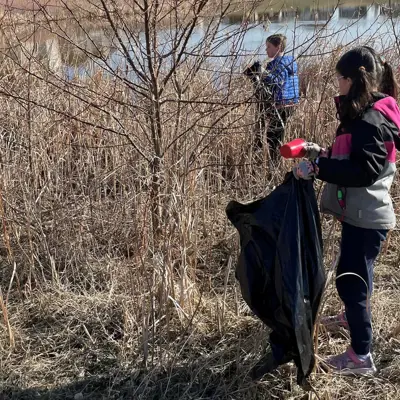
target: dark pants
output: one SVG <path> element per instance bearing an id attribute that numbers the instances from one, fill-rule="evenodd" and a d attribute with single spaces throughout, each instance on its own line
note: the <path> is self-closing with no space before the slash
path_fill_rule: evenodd
<path id="1" fill-rule="evenodd" d="M 356 354 L 363 355 L 368 354 L 370 350 L 372 339 L 371 312 L 369 299 L 372 293 L 373 285 L 373 265 L 381 249 L 381 244 L 385 239 L 387 234 L 387 230 L 379 230 L 359 228 L 343 222 L 342 227 L 341 253 L 337 270 L 337 277 L 336 284 L 339 295 L 345 306 L 345 311 L 350 330 L 352 347 Z M 340 275 L 349 273 L 361 276 L 349 275 Z M 360 277 L 364 278 L 366 285 L 363 281 Z"/>
<path id="2" fill-rule="evenodd" d="M 289 106 L 281 108 L 277 108 L 261 103 L 258 110 L 258 120 L 254 145 L 256 151 L 262 149 L 264 136 L 266 133 L 266 137 L 271 161 L 276 162 L 279 156 L 279 149 L 284 139 L 285 127 L 288 120 L 293 112 L 294 106 Z"/>
<path id="3" fill-rule="evenodd" d="M 385 239 L 388 231 L 359 228 L 345 223 L 342 223 L 341 253 L 337 271 L 337 277 L 336 284 L 339 295 L 345 305 L 346 318 L 349 324 L 351 337 L 351 345 L 356 354 L 361 355 L 369 354 L 372 339 L 371 312 L 369 301 L 373 287 L 373 265 L 380 251 L 382 243 Z M 290 350 L 289 343 L 280 335 L 276 332 L 270 333 L 270 341 L 271 347 L 275 360 L 280 362 L 285 354 Z M 360 276 L 350 275 L 341 275 L 347 273 L 356 274 Z M 360 277 L 364 278 L 365 282 Z"/>

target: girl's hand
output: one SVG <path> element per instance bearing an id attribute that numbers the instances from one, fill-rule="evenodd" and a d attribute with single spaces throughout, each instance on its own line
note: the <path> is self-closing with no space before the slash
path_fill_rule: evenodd
<path id="1" fill-rule="evenodd" d="M 310 160 L 314 160 L 319 157 L 320 154 L 322 149 L 321 148 L 318 144 L 311 142 L 307 142 L 305 146 L 306 153 L 304 157 L 310 159 Z"/>
<path id="2" fill-rule="evenodd" d="M 308 142 L 305 147 L 306 151 L 305 158 L 307 158 L 310 160 L 314 160 L 318 158 L 319 157 L 328 157 L 329 153 L 325 148 L 321 148 L 318 144 L 310 142 Z"/>
<path id="3" fill-rule="evenodd" d="M 296 179 L 302 179 L 309 180 L 317 175 L 319 171 L 318 166 L 314 163 L 310 161 L 301 161 L 300 163 L 296 165 L 293 169 L 293 173 Z"/>

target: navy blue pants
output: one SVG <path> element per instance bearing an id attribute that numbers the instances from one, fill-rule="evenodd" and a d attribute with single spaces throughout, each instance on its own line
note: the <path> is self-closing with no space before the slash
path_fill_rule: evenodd
<path id="1" fill-rule="evenodd" d="M 388 231 L 359 228 L 343 222 L 342 227 L 341 253 L 337 270 L 337 277 L 336 284 L 339 295 L 345 306 L 346 317 L 350 327 L 351 343 L 352 347 L 356 354 L 361 355 L 369 354 L 372 340 L 371 310 L 369 302 L 373 287 L 373 265 L 380 251 L 382 243 L 385 239 Z M 274 357 L 277 361 L 281 361 L 285 353 L 290 349 L 289 345 L 282 336 L 273 331 L 270 336 L 270 343 Z M 350 273 L 350 275 L 340 275 Z M 359 277 L 351 274 L 357 274 Z"/>
<path id="2" fill-rule="evenodd" d="M 351 339 L 351 345 L 356 354 L 363 355 L 368 354 L 370 350 L 372 339 L 371 310 L 369 302 L 373 287 L 373 271 L 374 263 L 381 249 L 382 242 L 386 239 L 387 230 L 365 229 L 342 223 L 341 253 L 337 270 L 337 274 L 336 285 L 339 295 L 345 306 L 346 317 L 349 324 Z M 341 275 L 348 273 L 356 274 L 360 276 L 351 275 Z M 359 278 L 361 277 L 365 280 L 366 284 Z"/>

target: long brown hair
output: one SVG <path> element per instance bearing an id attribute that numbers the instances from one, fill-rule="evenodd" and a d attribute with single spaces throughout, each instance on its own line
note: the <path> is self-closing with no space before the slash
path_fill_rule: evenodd
<path id="1" fill-rule="evenodd" d="M 371 48 L 366 46 L 362 46 L 353 49 L 344 54 L 337 63 L 336 68 L 337 72 L 344 78 L 349 78 L 353 81 L 349 91 L 341 105 L 340 116 L 342 120 L 354 119 L 360 116 L 367 106 L 373 102 L 373 92 L 377 90 L 385 94 L 392 96 L 396 98 L 398 93 L 398 87 L 392 69 L 388 63 L 383 61 L 375 51 Z"/>

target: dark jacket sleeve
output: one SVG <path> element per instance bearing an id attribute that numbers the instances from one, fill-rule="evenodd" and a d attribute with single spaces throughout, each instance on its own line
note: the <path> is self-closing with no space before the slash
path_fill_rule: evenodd
<path id="1" fill-rule="evenodd" d="M 387 152 L 381 131 L 379 128 L 364 121 L 358 121 L 352 130 L 351 152 L 349 159 L 343 160 L 328 158 L 323 158 L 319 159 L 318 167 L 319 167 L 318 179 L 345 187 L 367 187 L 376 182 L 385 164 L 387 156 Z"/>

